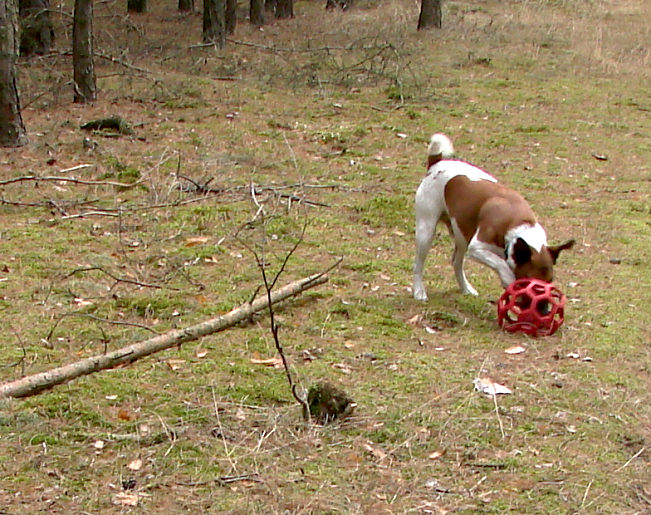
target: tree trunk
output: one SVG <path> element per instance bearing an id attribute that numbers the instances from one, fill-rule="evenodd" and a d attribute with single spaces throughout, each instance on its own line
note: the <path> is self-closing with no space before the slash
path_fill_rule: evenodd
<path id="1" fill-rule="evenodd" d="M 214 44 L 219 48 L 223 48 L 225 44 L 226 12 L 225 0 L 204 0 L 203 25 L 203 43 Z"/>
<path id="2" fill-rule="evenodd" d="M 28 142 L 25 127 L 22 119 L 17 84 L 16 63 L 18 43 L 17 29 L 18 25 L 16 0 L 0 0 L 0 146 L 9 147 L 15 147 L 24 145 Z"/>
<path id="3" fill-rule="evenodd" d="M 250 0 L 249 20 L 252 25 L 260 27 L 265 24 L 264 11 L 264 0 Z"/>
<path id="4" fill-rule="evenodd" d="M 84 103 L 96 101 L 96 78 L 94 69 L 93 50 L 93 30 L 92 26 L 93 16 L 93 0 L 75 0 L 75 6 L 73 26 L 73 53 L 74 87 L 75 87 L 74 98 L 74 103 Z"/>
<path id="5" fill-rule="evenodd" d="M 230 35 L 234 34 L 237 22 L 237 0 L 226 0 L 225 11 L 225 26 L 226 34 Z"/>
<path id="6" fill-rule="evenodd" d="M 46 54 L 50 51 L 54 41 L 54 33 L 53 26 L 50 15 L 50 0 L 19 0 L 19 13 L 21 29 L 20 40 L 20 49 L 21 55 L 26 56 L 37 54 L 41 55 Z"/>
<path id="7" fill-rule="evenodd" d="M 418 30 L 423 30 L 433 28 L 442 28 L 442 21 L 441 0 L 421 0 L 421 10 L 418 23 Z"/>
<path id="8" fill-rule="evenodd" d="M 19 398 L 34 395 L 82 376 L 91 374 L 98 371 L 113 368 L 123 364 L 128 364 L 147 356 L 226 329 L 250 318 L 254 314 L 269 307 L 269 299 L 266 294 L 251 302 L 243 305 L 222 316 L 185 329 L 172 331 L 141 342 L 136 343 L 111 352 L 95 356 L 45 372 L 0 385 L 0 398 L 7 397 Z M 293 282 L 271 293 L 271 301 L 272 305 L 328 281 L 328 277 L 323 272 Z"/>
<path id="9" fill-rule="evenodd" d="M 276 4 L 275 15 L 276 19 L 282 19 L 293 18 L 294 15 L 293 10 L 293 0 L 277 0 Z"/>
<path id="10" fill-rule="evenodd" d="M 194 0 L 179 0 L 178 5 L 178 11 L 183 12 L 193 12 L 194 10 Z"/>
<path id="11" fill-rule="evenodd" d="M 145 13 L 147 10 L 147 0 L 127 0 L 127 11 L 130 13 Z"/>

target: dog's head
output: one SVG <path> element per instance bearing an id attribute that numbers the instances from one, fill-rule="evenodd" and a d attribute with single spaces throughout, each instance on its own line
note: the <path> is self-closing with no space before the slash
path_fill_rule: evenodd
<path id="1" fill-rule="evenodd" d="M 516 279 L 525 278 L 533 278 L 543 280 L 549 282 L 553 282 L 553 266 L 556 264 L 558 257 L 562 251 L 572 248 L 576 241 L 572 239 L 556 246 L 552 246 L 542 245 L 539 251 L 533 248 L 523 238 L 517 238 L 512 247 L 510 257 L 515 266 L 513 270 Z"/>

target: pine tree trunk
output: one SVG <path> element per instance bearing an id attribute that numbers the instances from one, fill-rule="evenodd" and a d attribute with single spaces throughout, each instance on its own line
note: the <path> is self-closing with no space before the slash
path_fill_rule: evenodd
<path id="1" fill-rule="evenodd" d="M 50 0 L 19 0 L 20 36 L 20 53 L 24 56 L 28 56 L 36 54 L 41 55 L 46 54 L 50 51 L 54 41 L 54 33 L 53 26 L 50 15 Z"/>
<path id="2" fill-rule="evenodd" d="M 237 21 L 237 0 L 226 0 L 225 13 L 225 26 L 226 34 L 231 35 L 235 32 Z"/>
<path id="3" fill-rule="evenodd" d="M 18 39 L 17 34 L 17 7 L 16 0 L 0 0 L 0 146 L 9 147 L 15 147 L 24 145 L 28 142 L 27 135 L 21 114 L 17 83 L 16 64 Z"/>
<path id="4" fill-rule="evenodd" d="M 127 11 L 131 13 L 145 13 L 147 10 L 147 0 L 128 0 L 127 5 Z"/>
<path id="5" fill-rule="evenodd" d="M 260 27 L 265 24 L 264 10 L 264 0 L 250 0 L 249 19 L 250 24 Z"/>
<path id="6" fill-rule="evenodd" d="M 194 0 L 179 0 L 178 5 L 178 11 L 183 12 L 193 12 L 194 10 Z"/>
<path id="7" fill-rule="evenodd" d="M 203 25 L 203 43 L 214 43 L 218 48 L 223 48 L 225 44 L 226 16 L 226 9 L 225 0 L 204 0 Z"/>
<path id="8" fill-rule="evenodd" d="M 74 84 L 75 88 L 74 99 L 74 103 L 84 103 L 96 101 L 96 78 L 94 69 L 93 50 L 93 30 L 92 26 L 93 16 L 93 0 L 75 0 L 75 6 L 73 28 L 73 56 Z"/>
<path id="9" fill-rule="evenodd" d="M 278 19 L 285 19 L 294 17 L 293 8 L 293 0 L 277 0 L 275 12 L 275 17 Z"/>
<path id="10" fill-rule="evenodd" d="M 421 10 L 418 23 L 418 30 L 423 30 L 433 28 L 442 28 L 442 21 L 441 0 L 421 0 Z"/>

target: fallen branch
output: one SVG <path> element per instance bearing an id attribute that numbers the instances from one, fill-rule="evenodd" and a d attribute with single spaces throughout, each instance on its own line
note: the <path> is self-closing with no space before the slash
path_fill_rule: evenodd
<path id="1" fill-rule="evenodd" d="M 224 315 L 184 329 L 172 331 L 145 341 L 136 343 L 111 352 L 91 357 L 45 372 L 25 377 L 18 380 L 0 385 L 0 398 L 7 397 L 19 398 L 35 395 L 82 376 L 102 370 L 111 369 L 123 364 L 128 364 L 147 356 L 226 329 L 235 325 L 268 308 L 270 304 L 274 304 L 296 295 L 308 289 L 327 282 L 328 278 L 325 271 L 293 282 L 275 291 L 269 296 L 265 295 L 239 307 Z"/>

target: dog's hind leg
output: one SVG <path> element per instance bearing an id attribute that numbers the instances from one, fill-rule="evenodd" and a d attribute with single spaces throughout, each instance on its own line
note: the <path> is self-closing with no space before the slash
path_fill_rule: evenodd
<path id="1" fill-rule="evenodd" d="M 442 213 L 442 206 L 438 203 L 427 202 L 425 198 L 420 195 L 420 189 L 416 199 L 416 252 L 413 271 L 413 295 L 416 300 L 427 301 L 427 295 L 423 281 L 423 271 L 426 258 L 432 245 L 438 223 Z"/>
<path id="2" fill-rule="evenodd" d="M 431 247 L 435 233 L 436 223 L 429 220 L 424 220 L 417 223 L 416 230 L 416 253 L 414 265 L 413 288 L 413 295 L 416 300 L 427 301 L 427 295 L 423 281 L 423 272 L 425 261 Z"/>

